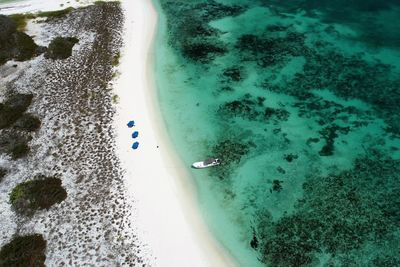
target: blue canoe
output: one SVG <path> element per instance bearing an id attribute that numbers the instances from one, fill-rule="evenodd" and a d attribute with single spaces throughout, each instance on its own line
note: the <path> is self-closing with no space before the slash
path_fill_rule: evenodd
<path id="1" fill-rule="evenodd" d="M 132 133 L 132 138 L 137 138 L 139 133 L 140 132 L 136 131 Z"/>
<path id="2" fill-rule="evenodd" d="M 129 121 L 127 125 L 129 128 L 133 128 L 131 127 L 135 126 L 135 122 L 132 120 L 133 121 Z"/>

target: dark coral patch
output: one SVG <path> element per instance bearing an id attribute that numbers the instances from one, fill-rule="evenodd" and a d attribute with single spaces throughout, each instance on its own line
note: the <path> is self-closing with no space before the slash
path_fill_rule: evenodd
<path id="1" fill-rule="evenodd" d="M 309 178 L 304 184 L 304 198 L 299 200 L 295 214 L 285 216 L 275 222 L 269 220 L 260 221 L 258 232 L 264 236 L 262 253 L 264 262 L 272 266 L 300 266 L 311 264 L 314 259 L 314 254 L 324 251 L 334 254 L 347 253 L 362 246 L 369 241 L 376 243 L 384 242 L 390 233 L 396 229 L 400 218 L 400 214 L 396 208 L 400 189 L 398 181 L 400 170 L 399 162 L 385 157 L 379 154 L 373 155 L 369 157 L 356 160 L 353 169 L 338 174 L 321 177 L 317 175 Z M 393 195 L 387 195 L 387 188 L 391 188 Z M 390 262 L 395 259 L 391 256 L 384 261 Z"/>

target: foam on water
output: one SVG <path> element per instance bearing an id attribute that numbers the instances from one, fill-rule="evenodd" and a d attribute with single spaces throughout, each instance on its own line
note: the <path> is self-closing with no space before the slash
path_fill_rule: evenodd
<path id="1" fill-rule="evenodd" d="M 162 17 L 156 46 L 156 73 L 160 104 L 169 133 L 178 152 L 187 166 L 193 162 L 212 156 L 220 157 L 224 164 L 213 169 L 191 171 L 199 192 L 199 202 L 211 229 L 220 241 L 242 266 L 365 266 L 391 266 L 400 265 L 396 252 L 399 248 L 400 147 L 400 74 L 400 40 L 394 32 L 399 32 L 400 18 L 393 15 L 400 10 L 398 2 L 356 1 L 352 4 L 342 1 L 294 1 L 282 3 L 278 1 L 174 1 L 160 0 L 157 4 Z"/>

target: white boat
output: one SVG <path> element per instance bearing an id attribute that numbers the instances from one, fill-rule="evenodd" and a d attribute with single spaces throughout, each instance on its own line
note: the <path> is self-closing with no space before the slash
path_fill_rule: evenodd
<path id="1" fill-rule="evenodd" d="M 203 161 L 193 163 L 192 166 L 193 168 L 200 169 L 215 166 L 220 165 L 220 163 L 221 163 L 219 159 L 211 158 L 210 158 Z"/>

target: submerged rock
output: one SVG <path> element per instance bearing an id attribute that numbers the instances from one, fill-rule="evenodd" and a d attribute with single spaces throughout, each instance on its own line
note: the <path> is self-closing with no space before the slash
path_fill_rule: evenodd
<path id="1" fill-rule="evenodd" d="M 277 180 L 273 180 L 272 186 L 272 190 L 276 192 L 278 192 L 282 191 L 283 187 L 282 186 L 282 182 L 284 181 Z"/>
<path id="2" fill-rule="evenodd" d="M 241 68 L 235 67 L 231 67 L 233 68 L 228 68 L 223 71 L 222 75 L 228 78 L 232 81 L 237 82 L 238 82 L 244 79 L 243 74 Z"/>
<path id="3" fill-rule="evenodd" d="M 184 44 L 182 47 L 182 52 L 183 56 L 191 60 L 202 62 L 207 62 L 213 59 L 217 55 L 221 55 L 225 53 L 226 53 L 226 49 L 220 46 L 210 43 L 202 42 L 204 43 L 198 43 Z"/>

